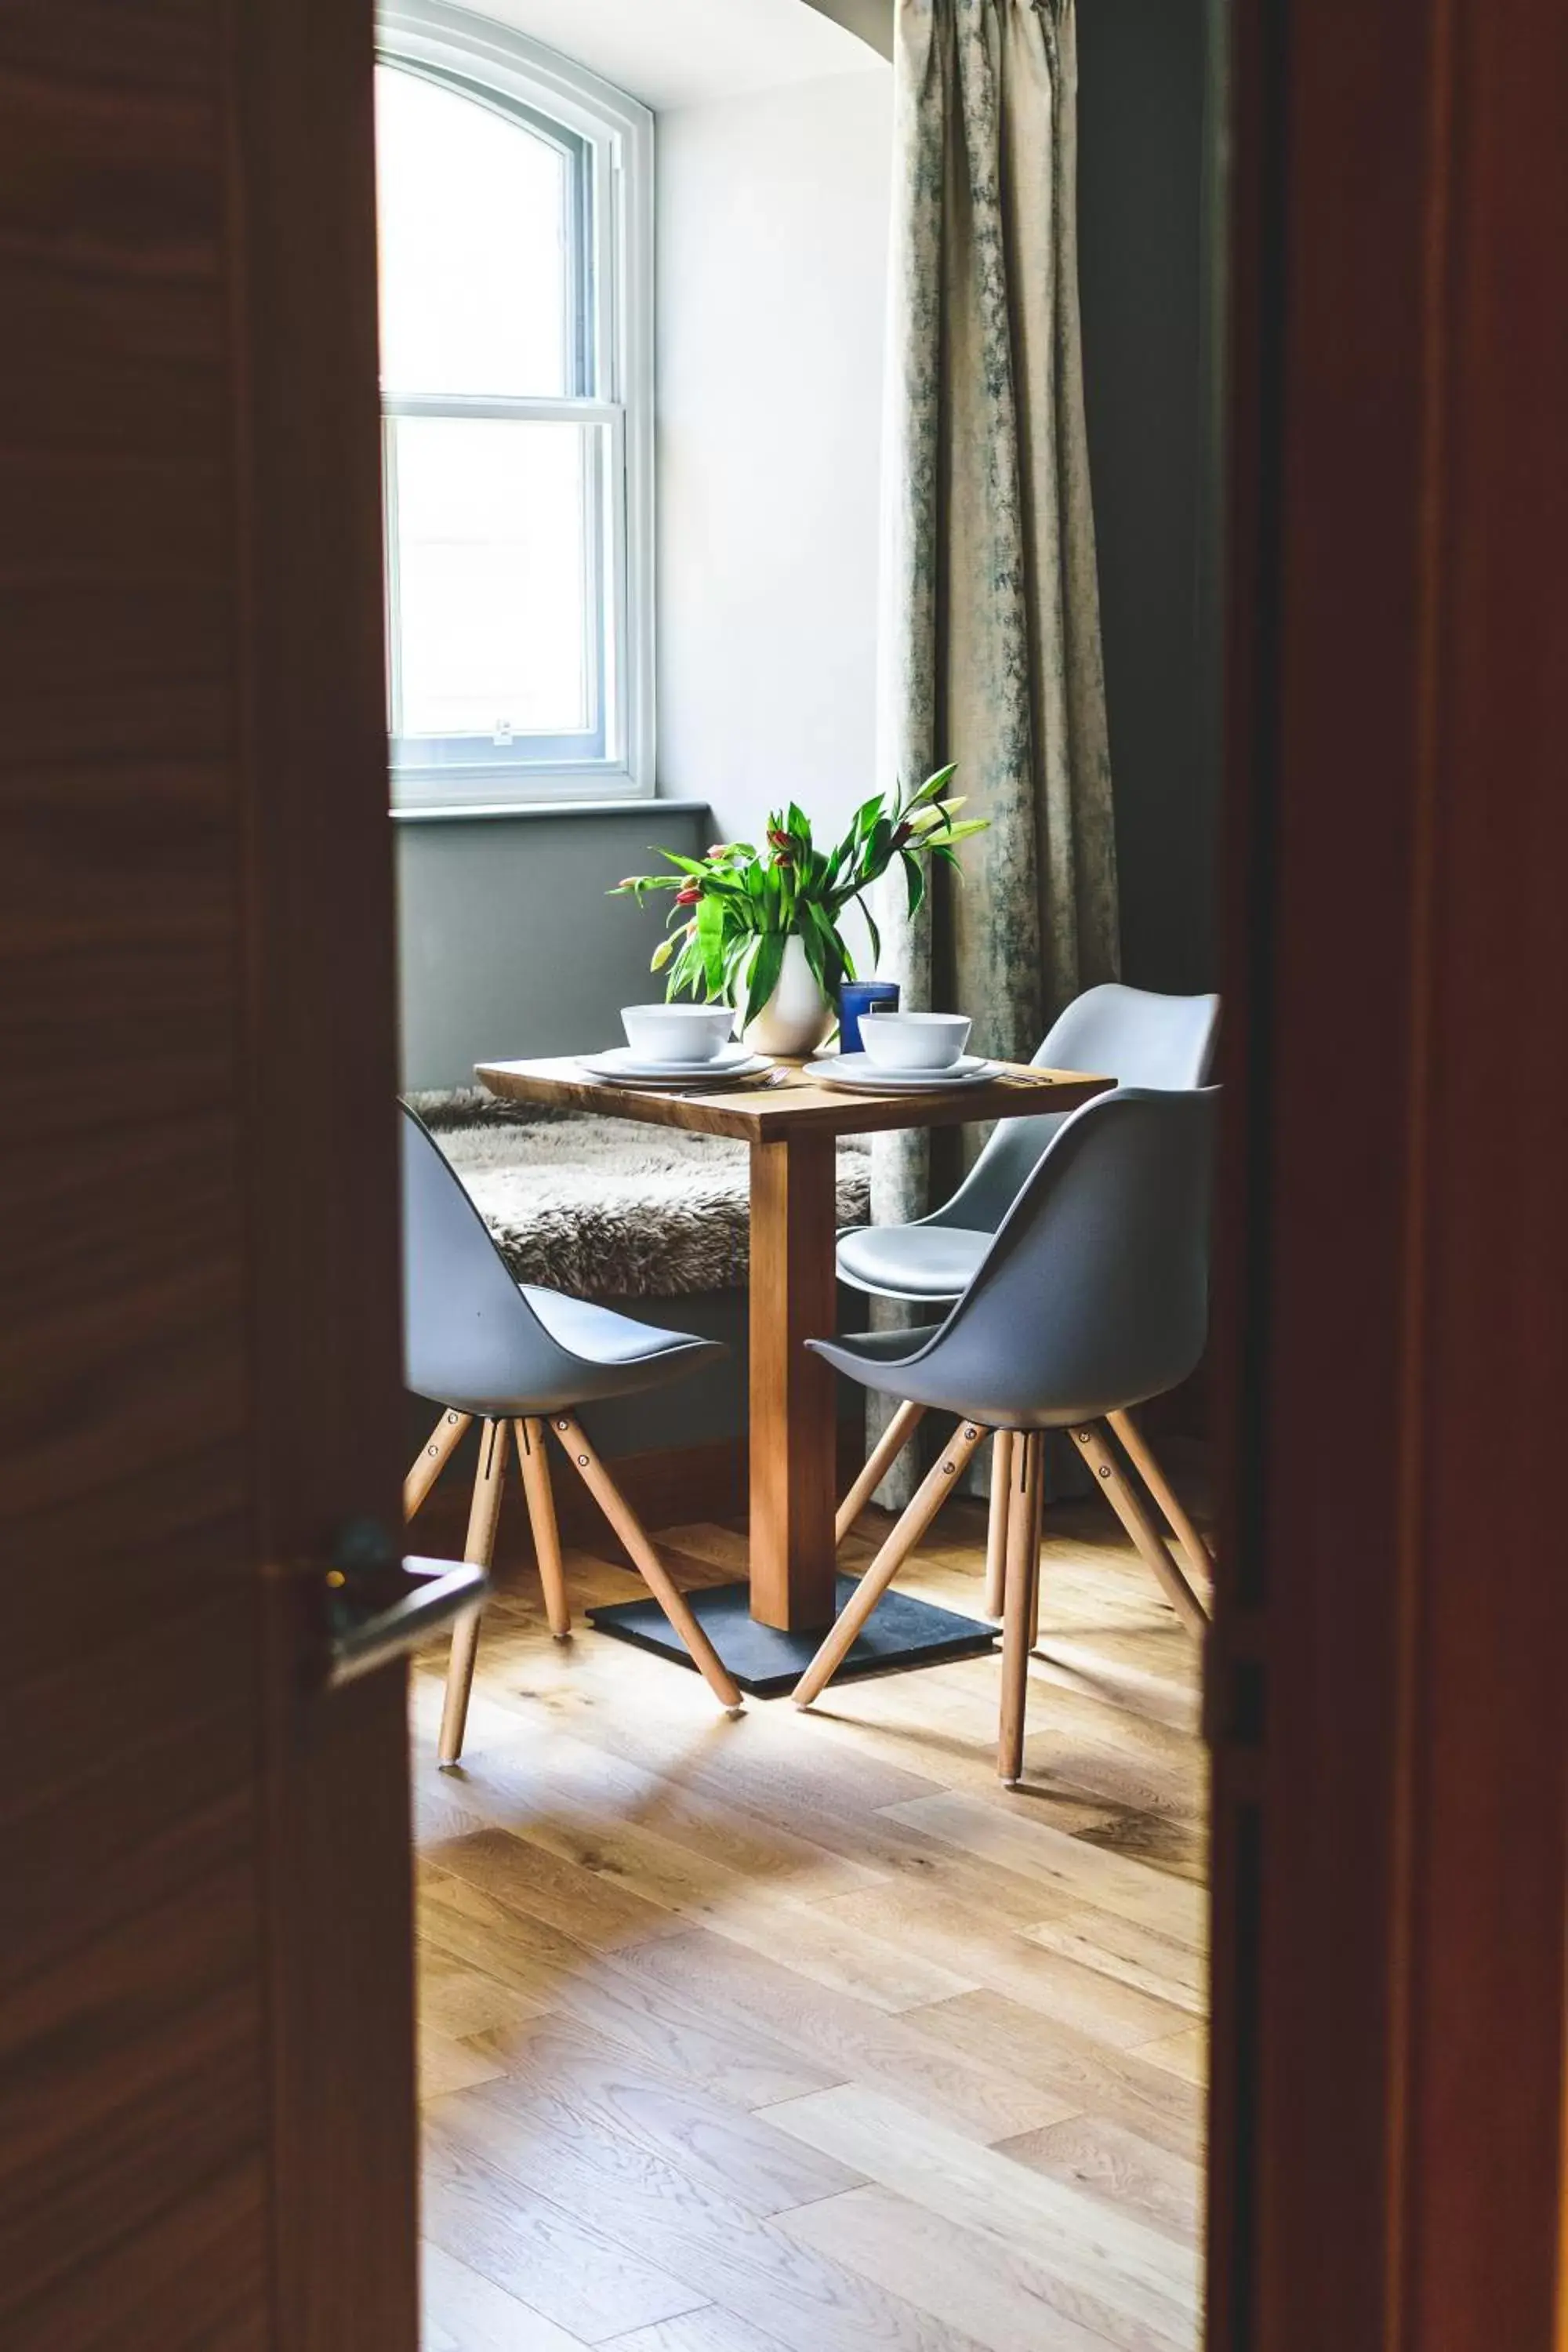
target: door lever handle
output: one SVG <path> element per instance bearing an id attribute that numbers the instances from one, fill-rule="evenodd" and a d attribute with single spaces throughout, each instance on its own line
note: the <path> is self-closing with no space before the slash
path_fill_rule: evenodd
<path id="1" fill-rule="evenodd" d="M 340 1531 L 326 1574 L 328 1612 L 327 1687 L 336 1688 L 396 1661 L 482 1602 L 489 1579 L 479 1564 L 399 1556 L 384 1530 L 375 1522 L 353 1521 Z"/>

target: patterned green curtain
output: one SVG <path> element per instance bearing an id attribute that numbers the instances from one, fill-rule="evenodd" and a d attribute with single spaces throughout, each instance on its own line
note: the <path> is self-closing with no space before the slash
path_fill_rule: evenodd
<path id="1" fill-rule="evenodd" d="M 894 164 L 880 690 L 880 773 L 921 776 L 948 758 L 960 762 L 959 786 L 991 829 L 965 845 L 963 883 L 943 875 L 919 918 L 884 902 L 885 971 L 903 981 L 906 1003 L 972 1012 L 977 1050 L 1026 1059 L 1065 1001 L 1118 971 L 1117 882 L 1093 522 L 1082 393 L 1076 231 L 1076 22 L 1073 0 L 896 0 Z M 894 1223 L 925 1213 L 929 1163 L 921 1138 L 878 1138 L 873 1157 L 873 1217 Z"/>

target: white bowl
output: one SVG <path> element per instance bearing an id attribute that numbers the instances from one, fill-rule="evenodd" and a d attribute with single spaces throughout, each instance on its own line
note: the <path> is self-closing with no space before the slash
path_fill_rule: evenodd
<path id="1" fill-rule="evenodd" d="M 695 1066 L 716 1059 L 731 1035 L 734 1019 L 733 1008 L 728 1006 L 674 1003 L 623 1008 L 621 1016 L 628 1045 L 636 1055 L 649 1062 L 686 1063 Z"/>
<path id="2" fill-rule="evenodd" d="M 945 1013 L 873 1010 L 860 1019 L 860 1037 L 863 1049 L 878 1067 L 903 1070 L 937 1070 L 950 1067 L 964 1054 L 972 1024 L 969 1016 Z"/>

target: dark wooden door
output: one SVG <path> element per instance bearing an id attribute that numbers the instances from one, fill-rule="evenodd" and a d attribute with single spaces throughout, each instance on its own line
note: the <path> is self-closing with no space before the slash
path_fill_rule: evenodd
<path id="1" fill-rule="evenodd" d="M 370 0 L 10 0 L 0 12 L 0 2336 L 10 2352 L 270 2346 L 279 2352 L 405 2352 L 416 2341 L 408 1853 L 401 1675 L 322 1694 L 323 1570 L 338 1524 L 358 1515 L 396 1526 L 398 1406 L 391 917 L 381 699 Z"/>
<path id="2" fill-rule="evenodd" d="M 1216 1967 L 1210 2343 L 1215 2352 L 1539 2352 L 1555 2340 L 1563 2177 L 1568 1591 L 1560 1482 L 1568 1369 L 1568 972 L 1563 700 L 1568 685 L 1568 308 L 1562 259 L 1568 222 L 1568 15 L 1541 0 L 1237 2 L 1229 861 L 1226 1521 L 1210 1696 L 1216 1762 Z"/>

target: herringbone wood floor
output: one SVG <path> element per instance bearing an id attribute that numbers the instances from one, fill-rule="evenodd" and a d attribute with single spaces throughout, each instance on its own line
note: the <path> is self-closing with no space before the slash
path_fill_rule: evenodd
<path id="1" fill-rule="evenodd" d="M 426 2352 L 1185 2352 L 1196 2340 L 1205 1979 L 1204 1762 L 1195 1734 L 1195 1654 L 1107 1514 L 1093 1502 L 1048 1512 L 1026 1791 L 1006 1793 L 992 1776 L 998 1668 L 991 1659 L 833 1688 L 809 1717 L 777 1701 L 723 1720 L 697 1677 L 592 1633 L 552 1645 L 530 1579 L 505 1587 L 489 1612 L 463 1770 L 440 1776 L 432 1761 L 442 1659 L 416 1672 L 423 2065 L 427 2111 Z M 955 1504 L 904 1580 L 909 1590 L 974 1610 L 984 1540 L 981 1511 Z M 735 1530 L 697 1524 L 660 1538 L 682 1581 L 732 1576 L 744 1559 Z M 630 1593 L 630 1573 L 581 1552 L 568 1558 L 574 1605 Z M 880 1525 L 872 1515 L 845 1557 L 865 1559 Z"/>

